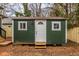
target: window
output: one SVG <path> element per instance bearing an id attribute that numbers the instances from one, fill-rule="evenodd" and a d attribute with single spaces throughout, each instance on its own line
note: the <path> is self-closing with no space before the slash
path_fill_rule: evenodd
<path id="1" fill-rule="evenodd" d="M 43 22 L 38 22 L 38 24 L 43 24 Z"/>
<path id="2" fill-rule="evenodd" d="M 60 31 L 61 29 L 61 22 L 59 21 L 53 21 L 52 24 L 52 30 L 55 31 Z"/>
<path id="3" fill-rule="evenodd" d="M 27 22 L 25 21 L 19 21 L 18 24 L 18 30 L 27 30 Z"/>

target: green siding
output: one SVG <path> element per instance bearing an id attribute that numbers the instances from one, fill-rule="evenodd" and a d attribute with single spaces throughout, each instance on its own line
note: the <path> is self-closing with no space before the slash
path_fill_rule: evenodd
<path id="1" fill-rule="evenodd" d="M 48 19 L 47 24 L 47 44 L 60 44 L 65 43 L 65 21 L 64 20 L 60 20 L 61 24 L 61 31 L 52 31 L 52 20 L 49 21 Z"/>
<path id="2" fill-rule="evenodd" d="M 19 42 L 32 43 L 34 43 L 35 35 L 34 36 L 35 32 L 35 28 L 34 30 L 35 24 L 34 26 L 34 21 L 31 20 L 27 21 L 27 30 L 26 31 L 22 31 L 20 30 L 19 32 L 18 27 L 18 20 L 15 20 L 14 23 L 14 43 Z M 21 21 L 25 21 L 27 20 L 23 20 Z M 20 20 L 19 19 L 19 21 L 20 21 Z"/>
<path id="3" fill-rule="evenodd" d="M 34 20 L 14 20 L 14 43 L 22 42 L 23 44 L 23 42 L 26 43 L 35 43 L 35 25 Z M 57 20 L 61 22 L 61 31 L 52 31 L 52 21 L 56 21 L 54 20 L 47 20 L 46 29 L 46 36 L 47 34 L 46 38 L 47 42 L 45 43 L 50 44 L 61 44 L 65 43 L 65 33 L 66 27 L 65 29 L 66 24 L 65 26 L 65 20 Z M 18 21 L 27 21 L 27 30 L 25 31 L 19 31 L 18 28 Z"/>

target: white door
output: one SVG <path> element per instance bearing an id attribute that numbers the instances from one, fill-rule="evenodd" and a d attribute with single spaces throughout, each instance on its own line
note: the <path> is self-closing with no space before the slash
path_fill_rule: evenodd
<path id="1" fill-rule="evenodd" d="M 46 42 L 46 20 L 35 20 L 35 42 Z"/>

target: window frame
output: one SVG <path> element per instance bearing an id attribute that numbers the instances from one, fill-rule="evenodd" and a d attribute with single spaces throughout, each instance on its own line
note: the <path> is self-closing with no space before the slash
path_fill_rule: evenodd
<path id="1" fill-rule="evenodd" d="M 61 31 L 61 21 L 52 21 L 52 31 Z M 59 28 L 57 29 L 54 28 L 54 24 L 56 24 L 54 23 L 59 24 Z"/>
<path id="2" fill-rule="evenodd" d="M 27 21 L 18 21 L 18 30 L 24 30 L 24 31 L 27 30 Z M 22 24 L 25 23 L 25 29 L 23 28 L 22 29 L 20 24 Z M 22 26 L 23 27 L 23 25 Z"/>

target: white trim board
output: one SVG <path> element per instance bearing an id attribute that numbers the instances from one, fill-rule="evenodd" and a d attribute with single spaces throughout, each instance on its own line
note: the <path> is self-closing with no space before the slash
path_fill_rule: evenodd
<path id="1" fill-rule="evenodd" d="M 65 43 L 67 43 L 67 20 L 65 20 Z"/>
<path id="2" fill-rule="evenodd" d="M 14 42 L 14 20 L 12 20 L 12 42 Z"/>

